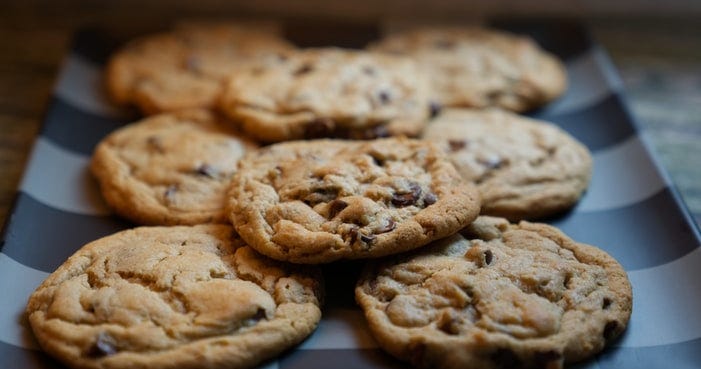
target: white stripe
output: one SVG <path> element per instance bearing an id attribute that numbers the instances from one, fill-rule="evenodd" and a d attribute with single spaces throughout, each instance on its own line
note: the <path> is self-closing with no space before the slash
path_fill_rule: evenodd
<path id="1" fill-rule="evenodd" d="M 110 213 L 103 200 L 97 186 L 88 170 L 89 158 L 68 151 L 40 136 L 36 141 L 21 184 L 21 190 L 44 204 L 54 208 L 70 212 L 88 215 L 105 215 Z"/>
<path id="2" fill-rule="evenodd" d="M 698 248 L 683 257 L 668 263 L 650 268 L 629 272 L 628 275 L 633 287 L 633 311 L 627 334 L 617 345 L 625 347 L 641 347 L 667 345 L 696 339 L 701 337 L 701 248 Z"/>
<path id="3" fill-rule="evenodd" d="M 27 349 L 38 350 L 38 346 L 24 316 L 24 311 L 28 298 L 37 287 L 50 274 L 26 266 L 12 259 L 4 253 L 0 253 L 0 290 L 4 294 L 0 302 L 0 341 L 12 345 Z"/>
<path id="4" fill-rule="evenodd" d="M 109 102 L 105 94 L 101 68 L 77 55 L 69 54 L 64 61 L 58 81 L 55 87 L 55 94 L 64 101 L 81 110 L 105 117 L 122 117 L 126 115 L 124 111 L 119 110 L 116 106 Z"/>
<path id="5" fill-rule="evenodd" d="M 303 343 L 298 349 L 314 350 L 325 349 L 353 349 L 374 348 L 378 347 L 376 342 L 372 337 L 367 329 L 367 324 L 361 310 L 341 309 L 334 309 L 324 313 L 324 316 L 314 334 Z"/>
<path id="6" fill-rule="evenodd" d="M 606 66 L 611 67 L 604 51 L 599 47 L 594 47 L 586 53 L 570 61 L 566 65 L 568 80 L 568 88 L 564 95 L 550 104 L 544 109 L 544 113 L 548 115 L 560 114 L 579 110 L 591 106 L 622 89 L 622 85 L 619 78 L 614 78 L 615 74 L 607 71 Z"/>
<path id="7" fill-rule="evenodd" d="M 589 188 L 575 209 L 576 212 L 591 212 L 618 208 L 635 204 L 644 200 L 664 189 L 668 184 L 665 178 L 660 175 L 650 158 L 641 139 L 637 135 L 631 137 L 624 141 L 613 146 L 594 152 L 593 157 L 594 164 L 592 178 Z"/>

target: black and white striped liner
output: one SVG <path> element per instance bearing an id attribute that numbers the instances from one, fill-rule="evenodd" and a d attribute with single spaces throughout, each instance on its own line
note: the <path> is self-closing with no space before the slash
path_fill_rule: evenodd
<path id="1" fill-rule="evenodd" d="M 606 54 L 578 24 L 550 22 L 537 23 L 491 22 L 494 26 L 529 35 L 565 60 L 571 85 L 564 97 L 531 115 L 555 122 L 587 145 L 594 155 L 594 172 L 591 187 L 574 210 L 550 221 L 576 240 L 603 248 L 620 261 L 627 271 L 634 288 L 634 309 L 629 328 L 621 339 L 596 358 L 573 366 L 577 368 L 679 368 L 698 368 L 701 355 L 701 236 L 667 177 L 651 155 L 647 141 L 633 121 L 624 102 L 621 83 Z M 62 366 L 39 350 L 22 314 L 28 296 L 42 280 L 76 250 L 89 241 L 132 226 L 127 222 L 111 215 L 87 170 L 87 163 L 95 144 L 108 133 L 135 118 L 134 113 L 119 110 L 105 101 L 101 87 L 101 68 L 116 42 L 100 30 L 88 30 L 77 33 L 71 52 L 67 56 L 18 192 L 15 205 L 3 232 L 0 256 L 0 350 L 0 368 L 50 368 Z M 367 330 L 361 313 L 353 302 L 353 287 L 357 266 L 352 263 L 334 264 L 334 273 L 327 273 L 327 286 L 330 294 L 319 329 L 297 349 L 266 365 L 265 369 L 318 368 L 393 368 L 407 366 L 381 352 Z M 346 27 L 335 33 L 344 38 L 343 46 L 361 46 L 382 32 L 380 27 L 369 26 L 357 32 Z M 318 45 L 330 42 L 323 38 L 307 41 L 303 37 L 331 32 L 314 32 L 313 26 L 305 22 L 301 31 L 286 24 L 288 36 L 300 44 Z"/>

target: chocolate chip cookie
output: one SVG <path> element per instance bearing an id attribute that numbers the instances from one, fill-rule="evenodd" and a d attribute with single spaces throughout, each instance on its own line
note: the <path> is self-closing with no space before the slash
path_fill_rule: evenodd
<path id="1" fill-rule="evenodd" d="M 331 48 L 311 49 L 289 54 L 285 58 L 265 64 L 259 64 L 237 72 L 229 81 L 221 102 L 221 108 L 231 117 L 242 122 L 244 131 L 261 141 L 269 142 L 326 137 L 364 139 L 399 135 L 414 136 L 419 134 L 424 125 L 429 113 L 427 98 L 427 82 L 411 60 L 402 57 Z"/>
<path id="2" fill-rule="evenodd" d="M 139 224 L 158 225 L 213 223 L 227 223 L 227 218 L 224 209 L 226 202 L 226 193 L 230 179 L 235 174 L 238 160 L 248 151 L 256 149 L 257 145 L 233 129 L 214 114 L 201 110 L 191 110 L 153 116 L 115 131 L 98 144 L 91 162 L 91 169 L 98 181 L 105 200 L 118 214 Z"/>
<path id="3" fill-rule="evenodd" d="M 31 327 L 39 343 L 44 350 L 67 365 L 76 368 L 249 368 L 271 358 L 297 344 L 314 330 L 320 319 L 320 274 L 318 270 L 291 266 L 274 261 L 259 254 L 245 245 L 229 225 L 199 225 L 170 227 L 145 227 L 124 231 L 92 242 L 80 249 L 42 283 L 29 299 L 27 313 Z"/>
<path id="4" fill-rule="evenodd" d="M 371 50 L 410 56 L 415 59 L 431 78 L 431 100 L 443 106 L 482 107 L 496 106 L 515 111 L 525 111 L 542 105 L 556 98 L 566 90 L 566 73 L 562 64 L 553 56 L 541 49 L 529 38 L 483 28 L 420 28 L 390 35 L 370 47 Z"/>
<path id="5" fill-rule="evenodd" d="M 319 140 L 282 143 L 269 146 L 241 160 L 238 174 L 232 181 L 229 213 L 231 221 L 246 242 L 258 251 L 275 259 L 299 263 L 327 263 L 335 260 L 377 257 L 409 250 L 454 233 L 471 222 L 479 211 L 479 197 L 475 188 L 462 180 L 442 151 L 429 142 L 400 138 L 365 141 Z"/>
<path id="6" fill-rule="evenodd" d="M 371 330 L 381 347 L 396 357 L 423 368 L 561 368 L 563 364 L 583 360 L 600 351 L 625 330 L 632 308 L 632 290 L 624 269 L 613 258 L 598 248 L 574 242 L 558 230 L 548 225 L 524 222 L 513 224 L 502 218 L 480 217 L 465 230 L 466 239 L 459 234 L 436 242 L 409 255 L 394 258 L 368 267 L 356 288 L 356 299 L 364 311 Z"/>
<path id="7" fill-rule="evenodd" d="M 278 58 L 293 49 L 292 45 L 277 37 L 273 31 L 262 25 L 189 24 L 177 27 L 171 32 L 146 36 L 129 43 L 112 56 L 106 69 L 106 85 L 109 93 L 115 102 L 122 104 L 134 104 L 147 114 L 191 108 L 212 108 L 221 94 L 223 83 L 229 73 L 244 64 L 256 63 L 269 58 Z"/>
<path id="8" fill-rule="evenodd" d="M 424 133 L 425 138 L 436 142 L 446 151 L 463 178 L 476 184 L 482 196 L 482 214 L 501 216 L 513 220 L 542 218 L 571 208 L 579 199 L 589 184 L 592 168 L 592 158 L 587 148 L 561 129 L 549 123 L 522 117 L 512 113 L 496 110 L 447 109 L 428 126 Z"/>

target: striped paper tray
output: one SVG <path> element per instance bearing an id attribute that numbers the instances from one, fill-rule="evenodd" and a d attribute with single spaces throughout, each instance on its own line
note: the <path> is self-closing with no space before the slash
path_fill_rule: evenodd
<path id="1" fill-rule="evenodd" d="M 602 248 L 618 259 L 627 271 L 634 289 L 634 308 L 629 327 L 624 336 L 595 358 L 573 366 L 577 368 L 700 368 L 701 357 L 701 237 L 666 175 L 651 155 L 649 145 L 628 112 L 619 79 L 606 54 L 578 24 L 557 22 L 491 22 L 494 26 L 529 35 L 565 61 L 571 86 L 563 97 L 532 115 L 556 123 L 588 146 L 594 157 L 594 172 L 590 188 L 574 210 L 548 222 L 562 229 L 575 240 Z M 107 57 L 119 42 L 102 30 L 86 30 L 77 33 L 62 68 L 16 198 L 16 202 L 0 239 L 0 368 L 49 368 L 62 366 L 40 351 L 23 315 L 27 298 L 43 279 L 81 246 L 92 240 L 132 226 L 127 222 L 112 215 L 104 203 L 88 170 L 88 162 L 95 144 L 108 133 L 136 118 L 133 114 L 117 109 L 105 100 L 101 87 L 101 73 Z M 357 265 L 340 263 L 333 266 L 333 273 L 326 273 L 328 301 L 324 308 L 324 316 L 316 332 L 300 346 L 264 366 L 268 368 L 379 368 L 408 366 L 383 353 L 369 334 L 360 311 L 352 301 Z M 287 37 L 303 46 L 337 45 L 358 48 L 393 26 L 346 26 L 283 22 Z"/>

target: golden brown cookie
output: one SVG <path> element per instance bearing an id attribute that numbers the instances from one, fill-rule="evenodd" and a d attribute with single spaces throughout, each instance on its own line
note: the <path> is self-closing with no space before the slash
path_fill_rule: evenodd
<path id="1" fill-rule="evenodd" d="M 476 184 L 482 196 L 482 214 L 501 216 L 514 221 L 525 219 L 537 219 L 564 211 L 575 205 L 588 186 L 592 170 L 592 159 L 588 149 L 573 137 L 553 124 L 524 117 L 504 111 L 489 110 L 447 109 L 431 122 L 425 131 L 423 137 L 440 145 L 446 152 L 464 179 Z"/>
<path id="2" fill-rule="evenodd" d="M 251 247 L 275 259 L 299 263 L 324 263 L 336 260 L 378 257 L 413 249 L 456 232 L 471 222 L 479 211 L 479 198 L 475 188 L 462 180 L 442 151 L 430 143 L 416 140 L 391 138 L 369 141 L 315 140 L 284 143 L 269 146 L 242 159 L 237 176 L 232 181 L 229 216 L 236 229 Z"/>
<path id="3" fill-rule="evenodd" d="M 632 289 L 625 272 L 619 263 L 601 249 L 575 242 L 555 228 L 545 224 L 529 223 L 510 224 L 506 219 L 481 216 L 465 230 L 466 239 L 459 234 L 436 242 L 415 252 L 373 264 L 366 269 L 356 288 L 356 299 L 365 313 L 370 329 L 382 348 L 397 357 L 422 368 L 562 368 L 563 364 L 583 360 L 600 351 L 625 330 L 632 310 Z"/>
<path id="4" fill-rule="evenodd" d="M 236 131 L 215 115 L 202 109 L 153 116 L 126 126 L 112 133 L 99 143 L 92 158 L 91 169 L 98 181 L 105 200 L 118 214 L 139 224 L 160 225 L 215 223 L 225 223 L 227 218 L 224 209 L 226 202 L 226 193 L 231 177 L 235 174 L 238 160 L 247 152 L 256 149 L 257 145 Z"/>
<path id="5" fill-rule="evenodd" d="M 327 48 L 323 49 L 311 49 L 288 54 L 286 58 L 240 70 L 230 79 L 221 102 L 221 109 L 231 117 L 242 122 L 244 131 L 261 141 L 272 142 L 310 138 L 334 137 L 339 138 L 364 139 L 400 135 L 417 136 L 424 126 L 429 113 L 427 97 L 427 83 L 412 61 L 402 57 L 368 53 L 360 51 Z"/>
<path id="6" fill-rule="evenodd" d="M 80 249 L 42 283 L 29 299 L 27 313 L 31 327 L 41 347 L 48 353 L 72 368 L 250 368 L 292 347 L 312 333 L 320 319 L 320 273 L 314 269 L 303 269 L 276 262 L 257 253 L 242 242 L 229 225 L 200 225 L 192 227 L 143 227 L 125 231 L 91 242 Z"/>
<path id="7" fill-rule="evenodd" d="M 525 111 L 542 105 L 556 98 L 566 90 L 566 73 L 562 64 L 552 55 L 539 48 L 537 44 L 529 38 L 483 28 L 437 27 L 433 28 L 419 28 L 391 35 L 370 46 L 371 50 L 413 57 L 431 79 L 431 100 L 443 106 L 482 107 L 496 106 L 515 111 Z"/>
<path id="8" fill-rule="evenodd" d="M 277 37 L 274 31 L 263 25 L 188 24 L 177 27 L 171 32 L 146 36 L 129 43 L 112 56 L 106 70 L 106 87 L 114 101 L 121 104 L 135 104 L 145 113 L 149 114 L 191 108 L 213 108 L 221 93 L 223 82 L 234 69 L 248 63 L 256 63 L 269 58 L 274 59 L 293 49 L 292 45 Z"/>

